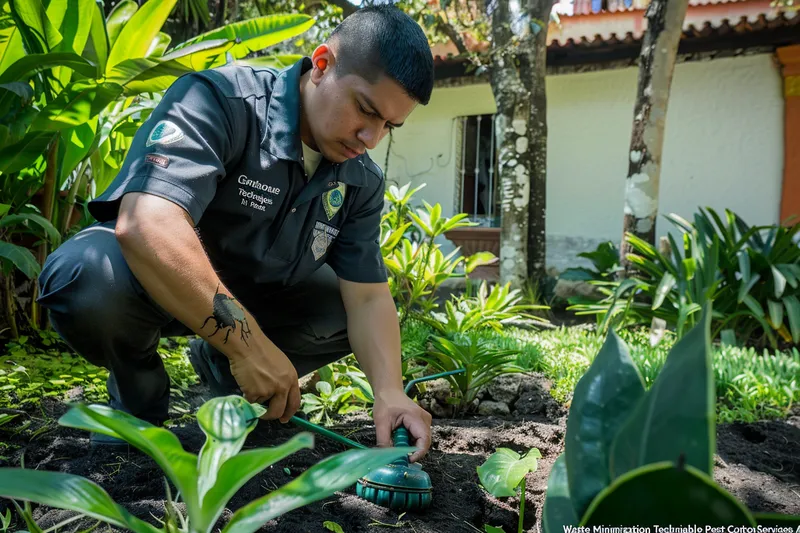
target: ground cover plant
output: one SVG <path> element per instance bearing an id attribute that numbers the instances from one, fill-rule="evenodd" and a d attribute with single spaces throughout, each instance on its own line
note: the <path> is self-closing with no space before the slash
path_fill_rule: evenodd
<path id="1" fill-rule="evenodd" d="M 648 388 L 619 336 L 612 329 L 590 368 L 577 385 L 567 421 L 565 452 L 556 460 L 551 472 L 543 512 L 543 529 L 545 533 L 565 531 L 565 526 L 614 526 L 664 524 L 675 526 L 752 526 L 778 523 L 800 527 L 800 515 L 792 517 L 753 513 L 713 480 L 715 441 L 715 395 L 711 351 L 711 305 L 707 304 L 698 323 L 673 347 L 653 384 Z"/>

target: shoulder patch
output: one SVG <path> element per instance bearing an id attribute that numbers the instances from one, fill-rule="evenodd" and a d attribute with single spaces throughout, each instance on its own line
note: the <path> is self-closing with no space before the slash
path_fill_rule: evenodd
<path id="1" fill-rule="evenodd" d="M 167 120 L 161 120 L 154 126 L 149 135 L 146 142 L 146 146 L 150 146 L 154 144 L 170 144 L 183 139 L 184 134 L 178 126 L 172 122 Z"/>

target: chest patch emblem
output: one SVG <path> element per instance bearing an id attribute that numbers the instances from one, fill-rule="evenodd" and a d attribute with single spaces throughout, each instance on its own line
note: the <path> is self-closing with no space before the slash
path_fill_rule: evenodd
<path id="1" fill-rule="evenodd" d="M 319 260 L 327 251 L 330 245 L 338 235 L 339 229 L 319 221 L 317 221 L 313 230 L 313 238 L 311 244 L 312 252 L 315 260 Z"/>
<path id="2" fill-rule="evenodd" d="M 169 144 L 180 140 L 185 136 L 181 129 L 171 122 L 166 120 L 162 120 L 157 123 L 150 133 L 147 139 L 146 144 L 148 147 L 154 144 Z"/>
<path id="3" fill-rule="evenodd" d="M 328 220 L 331 220 L 339 210 L 343 204 L 345 196 L 346 184 L 340 182 L 337 187 L 325 192 L 322 199 L 323 206 Z"/>

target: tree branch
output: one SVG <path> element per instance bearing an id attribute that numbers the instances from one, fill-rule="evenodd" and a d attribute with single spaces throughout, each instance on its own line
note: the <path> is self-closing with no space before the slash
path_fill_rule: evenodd
<path id="1" fill-rule="evenodd" d="M 460 34 L 452 24 L 437 16 L 437 29 L 447 36 L 454 44 L 458 50 L 460 54 L 467 54 L 468 52 L 463 39 Z"/>

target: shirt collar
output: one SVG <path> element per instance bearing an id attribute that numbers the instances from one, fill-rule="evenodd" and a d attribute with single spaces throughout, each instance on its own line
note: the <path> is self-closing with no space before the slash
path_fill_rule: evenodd
<path id="1" fill-rule="evenodd" d="M 262 142 L 262 147 L 275 157 L 300 162 L 302 153 L 299 132 L 300 110 L 300 76 L 312 67 L 311 58 L 304 57 L 293 65 L 282 70 L 278 74 L 274 82 L 267 110 L 265 137 Z"/>
<path id="2" fill-rule="evenodd" d="M 262 142 L 262 147 L 276 158 L 298 162 L 302 163 L 302 145 L 299 131 L 300 115 L 300 77 L 313 66 L 310 57 L 304 57 L 293 65 L 280 71 L 274 81 L 267 112 L 265 137 Z M 339 164 L 333 164 L 323 158 L 320 164 L 320 170 L 325 166 L 332 166 L 335 174 L 336 180 L 353 186 L 364 187 L 368 185 L 367 167 L 370 162 L 363 160 L 368 156 L 362 155 Z"/>

